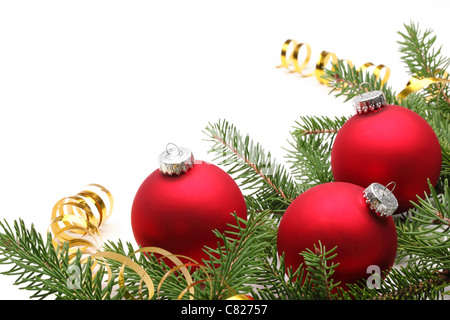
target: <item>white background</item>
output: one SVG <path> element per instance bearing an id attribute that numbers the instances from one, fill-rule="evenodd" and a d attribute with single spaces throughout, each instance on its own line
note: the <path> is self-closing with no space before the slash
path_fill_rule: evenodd
<path id="1" fill-rule="evenodd" d="M 353 112 L 350 105 L 328 94 L 329 89 L 314 78 L 305 78 L 274 67 L 279 65 L 282 45 L 287 38 L 307 43 L 312 47 L 311 68 L 322 50 L 334 52 L 338 57 L 352 60 L 356 66 L 369 62 L 388 65 L 391 69 L 390 85 L 399 93 L 409 79 L 396 44 L 404 23 L 419 22 L 421 27 L 433 29 L 445 55 L 450 56 L 450 1 L 441 0 L 375 1 L 192 1 L 26 1 L 0 1 L 0 218 L 11 221 L 21 218 L 45 234 L 53 205 L 62 197 L 73 195 L 90 182 L 102 184 L 112 192 L 115 200 L 114 213 L 102 230 L 105 239 L 133 241 L 130 223 L 130 207 L 139 185 L 157 166 L 157 158 L 169 141 L 191 148 L 197 159 L 211 160 L 213 156 L 207 154 L 210 146 L 202 130 L 210 123 L 224 118 L 238 126 L 242 133 L 247 133 L 283 162 L 290 130 L 301 115 L 347 115 Z M 13 277 L 0 275 L 0 299 L 27 299 L 30 293 L 13 286 Z"/>

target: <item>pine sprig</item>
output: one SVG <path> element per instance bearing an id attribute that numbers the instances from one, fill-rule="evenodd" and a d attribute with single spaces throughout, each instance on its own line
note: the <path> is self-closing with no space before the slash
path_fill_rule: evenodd
<path id="1" fill-rule="evenodd" d="M 41 299 L 52 297 L 59 299 L 101 299 L 106 295 L 110 295 L 111 285 L 104 285 L 101 280 L 105 270 L 100 269 L 94 278 L 91 273 L 92 263 L 89 258 L 85 263 L 81 263 L 81 252 L 74 259 L 69 261 L 68 248 L 67 244 L 61 248 L 55 248 L 52 243 L 50 233 L 45 241 L 32 225 L 28 230 L 23 220 L 14 221 L 14 228 L 11 228 L 7 222 L 0 222 L 3 233 L 0 233 L 0 252 L 2 257 L 0 263 L 12 265 L 12 268 L 2 274 L 18 276 L 14 284 L 23 289 L 35 292 L 31 297 Z"/>
<path id="2" fill-rule="evenodd" d="M 125 287 L 121 287 L 115 288 L 126 298 L 125 289 L 128 293 L 128 299 L 140 299 L 147 300 L 152 295 L 153 299 L 162 300 L 176 300 L 183 291 L 188 285 L 186 280 L 179 272 L 175 272 L 166 278 L 167 273 L 171 270 L 172 266 L 168 265 L 169 261 L 164 259 L 160 256 L 153 254 L 144 253 L 138 254 L 132 254 L 139 249 L 129 242 L 124 244 L 120 239 L 117 243 L 108 240 L 104 245 L 103 250 L 109 252 L 116 253 L 126 257 L 143 268 L 154 282 L 154 286 L 158 289 L 157 292 L 149 292 L 147 286 L 141 286 L 141 276 L 126 265 L 124 275 Z M 111 269 L 114 278 L 118 278 L 122 263 L 112 259 L 106 259 L 107 262 Z M 190 299 L 189 294 L 186 294 L 182 299 Z M 192 271 L 189 266 L 188 271 Z"/>
<path id="3" fill-rule="evenodd" d="M 300 192 L 297 185 L 284 167 L 276 162 L 269 151 L 267 154 L 263 147 L 258 143 L 253 142 L 248 135 L 244 137 L 234 125 L 224 120 L 221 120 L 214 124 L 210 124 L 205 131 L 212 143 L 211 152 L 216 154 L 214 161 L 218 161 L 218 164 L 228 167 L 227 171 L 240 185 L 242 189 L 251 193 L 246 197 L 250 206 L 259 209 L 269 209 L 275 212 L 283 212 L 292 201 L 297 197 Z"/>
<path id="4" fill-rule="evenodd" d="M 450 270 L 450 240 L 449 236 L 450 224 L 450 189 L 448 184 L 448 180 L 445 180 L 443 194 L 438 194 L 433 186 L 429 185 L 431 196 L 425 195 L 421 198 L 418 198 L 418 202 L 414 203 L 415 207 L 413 214 L 404 221 L 400 222 L 397 228 L 398 235 L 399 255 L 398 259 L 408 258 L 408 264 L 415 264 L 419 263 L 427 265 L 429 269 L 440 270 Z"/>
<path id="5" fill-rule="evenodd" d="M 335 283 L 332 276 L 333 276 L 335 269 L 339 264 L 332 261 L 338 255 L 335 253 L 337 246 L 327 252 L 325 247 L 319 242 L 318 246 L 314 243 L 314 250 L 308 249 L 301 253 L 305 261 L 306 271 L 308 271 L 308 277 L 313 285 L 313 289 L 317 295 L 315 299 L 327 299 L 329 300 L 336 299 L 337 295 L 333 291 L 339 286 L 339 282 Z"/>
<path id="6" fill-rule="evenodd" d="M 447 270 L 442 272 L 428 269 L 425 265 L 413 265 L 406 267 L 398 267 L 391 269 L 388 275 L 384 274 L 383 279 L 379 278 L 379 284 L 374 284 L 372 288 L 367 286 L 362 282 L 348 285 L 348 291 L 342 293 L 343 299 L 374 300 L 423 300 L 427 299 L 438 300 L 444 299 L 450 293 L 446 290 L 450 282 L 450 274 Z"/>
<path id="7" fill-rule="evenodd" d="M 447 113 L 442 113 L 442 110 L 438 109 L 433 110 L 429 112 L 426 118 L 428 122 L 435 132 L 438 138 L 441 148 L 442 156 L 442 160 L 441 175 L 442 179 L 450 179 L 450 102 L 447 107 L 448 109 Z"/>
<path id="8" fill-rule="evenodd" d="M 260 213 L 251 210 L 247 221 L 235 217 L 238 222 L 234 225 L 230 225 L 235 231 L 227 231 L 222 234 L 216 231 L 214 231 L 219 240 L 217 248 L 205 248 L 205 252 L 209 254 L 210 260 L 204 262 L 215 281 L 212 282 L 214 295 L 213 300 L 231 296 L 230 287 L 234 293 L 248 294 L 253 291 L 254 286 L 259 285 L 259 280 L 263 277 L 265 260 L 268 253 L 272 251 L 276 245 L 276 226 L 275 221 L 268 210 Z"/>
<path id="9" fill-rule="evenodd" d="M 399 46 L 399 50 L 402 54 L 401 58 L 407 67 L 407 71 L 411 76 L 419 78 L 438 77 L 442 77 L 444 73 L 450 66 L 450 59 L 446 57 L 442 56 L 442 46 L 437 48 L 435 46 L 437 37 L 433 34 L 433 30 L 427 29 L 422 32 L 419 27 L 419 24 L 411 22 L 410 24 L 404 24 L 405 32 L 398 31 L 398 34 L 402 36 L 403 40 L 398 42 Z"/>
<path id="10" fill-rule="evenodd" d="M 331 300 L 340 299 L 338 287 L 339 283 L 335 283 L 332 278 L 334 271 L 338 264 L 332 261 L 336 256 L 335 251 L 337 247 L 327 251 L 324 246 L 319 241 L 319 245 L 314 245 L 314 250 L 306 250 L 298 253 L 303 256 L 304 262 L 294 271 L 290 268 L 286 269 L 284 262 L 284 255 L 278 256 L 276 252 L 271 256 L 268 256 L 266 263 L 264 278 L 267 282 L 260 282 L 260 286 L 255 290 L 255 294 L 262 299 L 271 300 Z"/>
<path id="11" fill-rule="evenodd" d="M 443 272 L 436 271 L 432 271 L 421 266 L 411 266 L 408 268 L 402 267 L 397 269 L 393 269 L 386 280 L 383 283 L 383 287 L 379 290 L 379 294 L 372 297 L 373 300 L 424 300 L 429 299 L 436 300 L 443 299 L 448 293 L 446 288 L 450 282 L 450 274 L 447 270 Z"/>
<path id="12" fill-rule="evenodd" d="M 275 250 L 272 255 L 266 261 L 264 278 L 260 280 L 260 285 L 255 290 L 254 294 L 257 298 L 265 300 L 314 300 L 317 296 L 312 284 L 307 275 L 304 265 L 299 266 L 299 268 L 293 272 L 292 267 L 286 270 L 284 262 L 284 255 L 278 256 Z"/>
<path id="13" fill-rule="evenodd" d="M 291 148 L 287 150 L 288 163 L 290 163 L 292 173 L 303 190 L 305 190 L 322 183 L 330 182 L 334 180 L 331 170 L 330 162 L 331 152 L 331 147 L 335 137 L 340 128 L 346 121 L 348 117 L 336 117 L 333 119 L 326 117 L 314 117 L 308 116 L 306 117 L 301 117 L 301 121 L 297 121 L 291 133 L 292 141 L 289 141 Z"/>
<path id="14" fill-rule="evenodd" d="M 435 78 L 441 78 L 448 79 L 448 75 L 450 64 L 450 57 L 447 57 L 442 54 L 442 46 L 436 48 L 436 41 L 437 37 L 434 35 L 432 30 L 428 29 L 422 32 L 419 28 L 419 24 L 411 23 L 404 25 L 406 32 L 397 32 L 402 36 L 403 40 L 398 42 L 399 46 L 399 50 L 402 54 L 401 59 L 405 65 L 407 71 L 414 79 Z M 423 89 L 423 96 L 427 99 L 429 108 L 439 111 L 440 115 L 447 118 L 450 111 L 450 86 L 446 83 L 434 83 Z"/>
<path id="15" fill-rule="evenodd" d="M 369 73 L 368 71 L 364 72 L 359 71 L 354 67 L 342 60 L 338 60 L 331 69 L 326 69 L 323 78 L 327 80 L 330 88 L 330 94 L 334 93 L 336 97 L 345 97 L 344 101 L 348 101 L 361 94 L 368 91 L 372 91 L 381 90 L 385 94 L 386 100 L 389 104 L 399 104 L 399 102 L 394 91 L 385 83 L 383 83 L 381 79 L 374 74 Z"/>

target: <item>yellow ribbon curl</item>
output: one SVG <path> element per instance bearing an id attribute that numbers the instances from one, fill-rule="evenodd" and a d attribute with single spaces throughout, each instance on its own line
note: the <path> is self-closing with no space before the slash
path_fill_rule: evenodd
<path id="1" fill-rule="evenodd" d="M 305 74 L 304 71 L 307 67 L 311 58 L 311 47 L 305 43 L 298 43 L 294 40 L 288 39 L 283 44 L 281 52 L 281 65 L 277 66 L 277 68 L 286 68 L 292 73 L 296 72 L 303 77 L 308 77 L 315 76 L 320 83 L 327 85 L 329 81 L 321 77 L 325 74 L 325 68 L 331 59 L 333 64 L 337 64 L 339 60 L 335 53 L 324 51 L 321 52 L 315 66 L 314 71 Z M 385 69 L 385 74 L 381 82 L 383 84 L 388 81 L 390 74 L 390 68 L 382 64 L 380 64 L 374 68 L 373 74 L 375 74 L 377 81 L 381 75 L 383 69 Z M 357 71 L 361 72 L 371 67 L 376 66 L 372 63 L 368 62 L 359 67 Z M 299 55 L 300 51 L 303 47 L 306 48 L 306 56 L 300 65 L 299 61 Z M 353 61 L 346 59 L 343 60 L 352 67 L 354 66 Z M 289 55 L 290 50 L 292 46 L 292 51 Z M 331 70 L 335 70 L 333 66 Z"/>
<path id="2" fill-rule="evenodd" d="M 328 85 L 329 81 L 321 77 L 325 74 L 325 68 L 331 59 L 333 64 L 337 64 L 339 60 L 334 52 L 322 51 L 316 63 L 315 68 L 312 72 L 304 73 L 311 59 L 311 47 L 305 43 L 298 43 L 294 40 L 288 39 L 283 44 L 281 52 L 281 65 L 275 67 L 280 68 L 284 68 L 288 69 L 290 73 L 297 73 L 304 77 L 308 77 L 315 76 L 318 81 L 323 84 Z M 443 74 L 442 78 L 433 77 L 418 79 L 414 77 L 410 79 L 406 86 L 396 97 L 400 101 L 410 94 L 418 91 L 432 84 L 442 83 L 446 84 L 450 83 L 448 78 L 449 74 L 446 70 Z M 378 81 L 384 68 L 385 74 L 381 81 L 382 85 L 387 82 L 390 77 L 390 68 L 382 64 L 375 66 L 373 63 L 369 62 L 360 66 L 357 71 L 359 73 L 371 67 L 375 67 L 373 73 Z M 306 48 L 306 54 L 302 63 L 299 63 L 299 55 L 302 48 Z M 343 60 L 351 67 L 355 66 L 354 65 L 351 60 L 345 59 Z M 335 70 L 333 65 L 332 70 Z"/>
<path id="3" fill-rule="evenodd" d="M 112 252 L 97 252 L 92 255 L 93 258 L 102 258 L 111 259 L 122 263 L 118 276 L 118 284 L 124 291 L 124 295 L 126 299 L 138 300 L 133 297 L 126 287 L 124 274 L 126 265 L 139 275 L 141 279 L 139 289 L 139 300 L 143 300 L 142 287 L 142 282 L 144 282 L 148 289 L 148 299 L 151 300 L 154 296 L 155 287 L 152 280 L 146 271 L 138 264 L 129 257 L 139 253 L 156 253 L 162 255 L 162 258 L 169 258 L 176 266 L 169 270 L 161 279 L 157 289 L 157 293 L 158 297 L 163 282 L 173 273 L 178 270 L 182 273 L 186 280 L 189 288 L 187 291 L 189 291 L 191 295 L 190 299 L 194 299 L 194 288 L 190 285 L 193 284 L 193 280 L 187 266 L 195 264 L 188 263 L 184 263 L 178 258 L 182 256 L 176 256 L 165 250 L 157 247 L 144 247 L 134 252 L 129 256 L 126 256 Z M 111 267 L 105 263 L 108 271 L 108 281 L 110 281 L 112 277 Z M 178 298 L 181 299 L 182 295 Z"/>
<path id="4" fill-rule="evenodd" d="M 51 220 L 49 228 L 52 233 L 52 239 L 53 245 L 62 247 L 64 243 L 68 243 L 69 249 L 69 260 L 74 258 L 79 250 L 84 257 L 82 261 L 86 261 L 88 257 L 93 258 L 93 270 L 99 262 L 106 266 L 108 273 L 108 283 L 112 278 L 112 271 L 106 259 L 114 260 L 122 263 L 118 276 L 118 281 L 119 287 L 123 289 L 125 298 L 130 299 L 134 299 L 131 294 L 126 288 L 124 275 L 125 267 L 129 267 L 141 277 L 139 292 L 139 298 L 143 299 L 142 290 L 142 283 L 145 283 L 148 289 L 150 300 L 154 295 L 154 285 L 152 280 L 146 271 L 137 263 L 128 257 L 114 252 L 101 251 L 102 243 L 100 232 L 100 226 L 107 221 L 112 212 L 114 201 L 110 192 L 103 186 L 96 184 L 90 184 L 83 190 L 73 196 L 65 197 L 58 201 L 53 207 Z M 157 253 L 171 260 L 176 266 L 167 273 L 160 282 L 158 288 L 158 294 L 164 280 L 176 270 L 180 270 L 187 281 L 192 300 L 194 291 L 192 278 L 187 268 L 187 264 L 183 264 L 178 257 L 163 249 L 155 247 L 146 247 L 133 252 L 130 256 L 140 253 Z M 100 192 L 107 196 L 108 201 L 106 201 L 100 196 Z"/>
<path id="5" fill-rule="evenodd" d="M 49 228 L 53 235 L 52 241 L 55 246 L 61 246 L 67 241 L 69 245 L 69 257 L 73 258 L 79 249 L 82 254 L 91 254 L 101 249 L 102 243 L 99 227 L 110 217 L 114 204 L 113 198 L 110 192 L 102 186 L 97 184 L 90 184 L 84 190 L 73 196 L 63 198 L 54 205 Z M 99 191 L 107 195 L 109 203 L 105 202 L 99 194 Z"/>
<path id="6" fill-rule="evenodd" d="M 65 242 L 69 244 L 69 259 L 74 259 L 79 250 L 84 257 L 81 261 L 85 262 L 89 257 L 93 259 L 93 278 L 98 262 L 106 267 L 108 274 L 108 284 L 112 279 L 112 270 L 107 260 L 113 260 L 122 264 L 118 275 L 118 285 L 123 290 L 125 299 L 138 300 L 127 290 L 125 282 L 125 268 L 128 267 L 141 277 L 139 288 L 139 300 L 143 300 L 143 284 L 147 285 L 149 301 L 155 294 L 155 286 L 151 278 L 144 268 L 130 258 L 137 254 L 160 254 L 159 259 L 169 259 L 175 266 L 166 272 L 159 282 L 156 291 L 158 298 L 163 283 L 169 276 L 178 271 L 182 274 L 186 281 L 187 285 L 177 298 L 179 301 L 186 293 L 190 292 L 190 299 L 194 300 L 194 287 L 199 283 L 217 281 L 210 278 L 204 266 L 186 256 L 175 255 L 166 250 L 156 247 L 143 247 L 127 256 L 115 252 L 101 251 L 102 243 L 100 232 L 100 227 L 111 215 L 114 203 L 111 193 L 101 185 L 95 184 L 89 184 L 85 189 L 73 196 L 63 198 L 54 205 L 49 230 L 52 234 L 53 245 L 62 247 Z M 196 266 L 206 274 L 205 279 L 194 282 L 187 266 Z M 225 284 L 231 294 L 235 294 L 230 298 L 239 297 L 234 290 L 223 281 L 219 282 Z M 107 202 L 98 193 L 106 194 Z M 193 262 L 183 263 L 180 258 Z M 213 294 L 213 288 L 211 284 L 211 299 Z"/>
<path id="7" fill-rule="evenodd" d="M 448 79 L 449 75 L 448 71 L 444 71 L 442 78 L 431 77 L 427 78 L 418 79 L 414 77 L 410 79 L 405 88 L 397 95 L 397 99 L 401 100 L 405 98 L 410 94 L 414 92 L 416 92 L 430 85 L 430 84 L 434 84 L 441 83 L 446 84 L 450 83 L 450 80 Z M 439 70 L 436 71 L 439 72 Z"/>

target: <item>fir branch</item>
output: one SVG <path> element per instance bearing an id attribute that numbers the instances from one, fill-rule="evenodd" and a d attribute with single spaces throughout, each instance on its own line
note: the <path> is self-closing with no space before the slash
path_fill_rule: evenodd
<path id="1" fill-rule="evenodd" d="M 340 283 L 334 283 L 332 276 L 338 264 L 333 263 L 333 260 L 336 256 L 335 251 L 337 247 L 327 251 L 320 241 L 318 246 L 314 245 L 314 250 L 308 249 L 299 253 L 303 256 L 304 262 L 294 272 L 291 267 L 286 269 L 284 262 L 284 255 L 278 256 L 276 251 L 266 260 L 264 277 L 265 281 L 260 281 L 255 293 L 262 299 L 267 299 L 308 300 L 331 300 L 340 299 L 340 296 L 338 287 Z"/>
<path id="2" fill-rule="evenodd" d="M 266 153 L 262 146 L 258 143 L 254 143 L 247 134 L 244 138 L 235 126 L 224 120 L 214 124 L 210 124 L 206 129 L 205 133 L 210 137 L 209 141 L 213 143 L 210 152 L 216 153 L 217 157 L 213 160 L 220 160 L 217 164 L 229 167 L 228 173 L 233 176 L 243 189 L 249 191 L 253 201 L 249 201 L 250 205 L 256 201 L 260 206 L 256 209 L 270 210 L 277 212 L 283 212 L 292 201 L 299 193 L 298 187 L 293 181 L 289 174 L 282 165 L 278 164 L 272 157 L 270 152 Z"/>
<path id="3" fill-rule="evenodd" d="M 431 299 L 436 300 L 445 299 L 448 294 L 446 290 L 450 282 L 450 274 L 449 270 L 437 271 L 430 270 L 426 265 L 414 264 L 405 268 L 404 266 L 392 268 L 389 273 L 380 275 L 379 283 L 373 287 L 368 287 L 365 283 L 361 282 L 348 285 L 348 291 L 342 293 L 343 299 L 374 300 L 408 300 Z"/>
<path id="4" fill-rule="evenodd" d="M 348 64 L 344 60 L 340 60 L 330 69 L 326 69 L 323 78 L 327 80 L 330 88 L 330 94 L 334 93 L 336 97 L 345 97 L 345 101 L 348 101 L 357 96 L 365 92 L 370 91 L 381 90 L 385 95 L 388 104 L 400 104 L 396 97 L 395 91 L 385 83 L 374 74 L 369 73 L 368 71 L 364 72 L 358 71 L 355 67 Z"/>
<path id="5" fill-rule="evenodd" d="M 274 250 L 266 257 L 259 284 L 255 289 L 254 294 L 259 298 L 263 300 L 313 300 L 312 292 L 313 294 L 312 282 L 306 279 L 307 273 L 301 265 L 294 273 L 291 268 L 286 269 L 284 262 L 284 255 L 278 256 L 277 250 Z"/>
<path id="6" fill-rule="evenodd" d="M 450 274 L 449 270 L 439 271 L 432 272 L 426 268 L 415 267 L 407 268 L 393 269 L 390 275 L 385 282 L 384 289 L 380 290 L 382 293 L 373 296 L 372 300 L 400 300 L 423 299 L 431 299 L 435 300 L 440 299 L 445 299 L 445 289 L 450 283 Z"/>
<path id="7" fill-rule="evenodd" d="M 231 226 L 235 230 L 222 233 L 214 231 L 219 240 L 217 249 L 206 247 L 204 251 L 208 253 L 210 260 L 204 262 L 213 280 L 213 299 L 222 299 L 231 296 L 230 287 L 233 291 L 232 294 L 247 294 L 252 292 L 254 286 L 259 284 L 263 272 L 266 255 L 276 246 L 276 226 L 269 210 L 260 213 L 250 210 L 247 221 L 240 219 L 236 215 L 236 224 Z"/>
<path id="8" fill-rule="evenodd" d="M 337 255 L 335 252 L 337 248 L 337 246 L 327 252 L 325 247 L 319 242 L 318 246 L 314 245 L 314 251 L 308 249 L 301 253 L 304 259 L 306 268 L 309 277 L 314 289 L 313 289 L 316 295 L 315 299 L 326 299 L 331 300 L 337 298 L 337 294 L 332 292 L 340 285 L 340 282 L 334 283 L 332 276 L 333 276 L 335 269 L 339 264 L 332 261 Z"/>
<path id="9" fill-rule="evenodd" d="M 450 59 L 441 55 L 442 47 L 435 49 L 436 36 L 432 36 L 434 30 L 428 29 L 422 32 L 418 23 L 409 22 L 411 24 L 404 24 L 405 32 L 398 31 L 398 34 L 402 36 L 403 41 L 398 41 L 399 46 L 399 50 L 402 54 L 401 59 L 407 67 L 407 70 L 410 75 L 418 78 L 441 77 L 445 71 L 450 65 Z"/>
<path id="10" fill-rule="evenodd" d="M 161 284 L 160 290 L 156 294 L 153 292 L 149 292 L 146 286 L 141 287 L 141 276 L 137 274 L 130 268 L 126 266 L 124 272 L 125 287 L 119 288 L 119 292 L 124 295 L 126 289 L 131 297 L 138 298 L 142 297 L 143 300 L 147 300 L 151 294 L 153 299 L 164 300 L 176 300 L 183 291 L 189 285 L 181 273 L 173 272 L 170 276 L 166 276 L 173 266 L 168 265 L 169 261 L 164 259 L 154 254 L 141 253 L 139 254 L 133 254 L 138 248 L 134 247 L 130 242 L 124 243 L 120 240 L 116 243 L 108 241 L 104 244 L 103 251 L 117 253 L 127 257 L 132 261 L 136 263 L 143 268 L 154 282 L 155 288 Z M 114 277 L 118 277 L 122 264 L 121 262 L 111 259 L 106 259 L 109 266 Z M 186 300 L 190 298 L 190 294 L 185 294 L 182 298 Z M 188 267 L 189 272 L 192 272 L 192 268 Z M 200 299 L 200 296 L 195 296 L 196 299 Z"/>
<path id="11" fill-rule="evenodd" d="M 398 42 L 399 46 L 399 50 L 402 54 L 401 59 L 405 65 L 409 74 L 413 77 L 418 79 L 429 78 L 444 78 L 450 66 L 450 57 L 446 57 L 442 55 L 442 46 L 436 48 L 435 45 L 437 37 L 433 36 L 433 32 L 430 28 L 422 32 L 418 24 L 412 22 L 404 25 L 406 32 L 397 32 L 402 36 L 403 40 Z M 423 89 L 425 95 L 436 107 L 444 108 L 447 114 L 450 110 L 450 89 L 448 84 L 440 83 L 435 83 Z"/>
<path id="12" fill-rule="evenodd" d="M 450 104 L 449 106 L 449 112 L 443 115 L 441 114 L 440 110 L 436 110 L 429 115 L 426 119 L 435 132 L 439 141 L 441 148 L 442 156 L 441 177 L 443 180 L 450 179 Z"/>
<path id="13" fill-rule="evenodd" d="M 81 252 L 79 251 L 75 259 L 70 262 L 68 252 L 69 248 L 67 244 L 62 247 L 55 248 L 52 243 L 50 233 L 45 241 L 32 225 L 29 230 L 25 225 L 24 220 L 14 221 L 14 231 L 6 221 L 0 225 L 4 232 L 0 234 L 0 264 L 12 264 L 12 268 L 2 274 L 18 276 L 14 284 L 23 289 L 36 292 L 30 297 L 42 299 L 52 297 L 59 299 L 101 299 L 107 296 L 111 298 L 112 282 L 105 286 L 102 280 L 105 271 L 100 267 L 95 276 L 91 274 L 92 263 L 89 258 L 85 263 L 81 263 Z"/>
<path id="14" fill-rule="evenodd" d="M 301 117 L 301 121 L 296 123 L 291 134 L 292 139 L 289 143 L 291 147 L 287 154 L 288 161 L 291 165 L 291 169 L 292 173 L 304 190 L 321 183 L 330 182 L 334 180 L 331 170 L 330 161 L 331 149 L 335 136 L 340 128 L 346 121 L 348 117 L 336 117 L 333 119 L 326 117 L 314 117 L 309 116 L 305 117 Z"/>
<path id="15" fill-rule="evenodd" d="M 413 214 L 405 221 L 400 221 L 397 226 L 399 259 L 407 258 L 409 264 L 416 263 L 428 264 L 430 269 L 437 270 L 450 269 L 450 228 L 449 224 L 450 218 L 450 189 L 448 184 L 448 180 L 445 180 L 443 194 L 438 194 L 433 186 L 429 183 L 431 196 L 426 195 L 422 198 L 418 198 L 418 203 L 414 203 L 415 209 Z"/>

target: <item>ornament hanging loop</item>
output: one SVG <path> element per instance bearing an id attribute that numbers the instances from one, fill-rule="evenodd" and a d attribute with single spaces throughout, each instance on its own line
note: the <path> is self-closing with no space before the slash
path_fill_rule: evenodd
<path id="1" fill-rule="evenodd" d="M 167 148 L 171 145 L 173 145 L 178 151 L 178 155 L 182 154 L 181 153 L 181 150 L 180 149 L 176 144 L 172 143 L 168 143 L 166 146 L 166 150 L 167 154 L 169 154 L 170 156 L 171 153 L 169 148 Z"/>
<path id="2" fill-rule="evenodd" d="M 166 146 L 166 150 L 161 153 L 159 157 L 159 162 L 160 170 L 163 174 L 168 175 L 179 175 L 185 173 L 191 169 L 194 165 L 194 158 L 192 153 L 190 149 L 182 147 L 178 147 L 175 143 L 168 143 Z M 173 145 L 179 152 L 173 152 L 174 148 L 169 149 L 169 145 Z"/>
<path id="3" fill-rule="evenodd" d="M 365 90 L 363 89 L 363 85 L 365 85 L 366 84 L 369 88 L 371 91 L 370 84 L 367 82 L 362 82 L 359 86 L 361 96 L 362 95 L 363 95 L 370 90 L 367 89 Z"/>
<path id="4" fill-rule="evenodd" d="M 396 183 L 397 182 L 393 181 L 389 183 L 385 186 L 383 193 L 383 196 L 387 195 L 386 194 L 386 190 L 390 191 L 390 193 L 394 193 L 393 192 L 396 187 Z M 392 185 L 390 184 L 394 184 L 393 188 L 392 189 L 388 189 L 388 186 Z"/>

